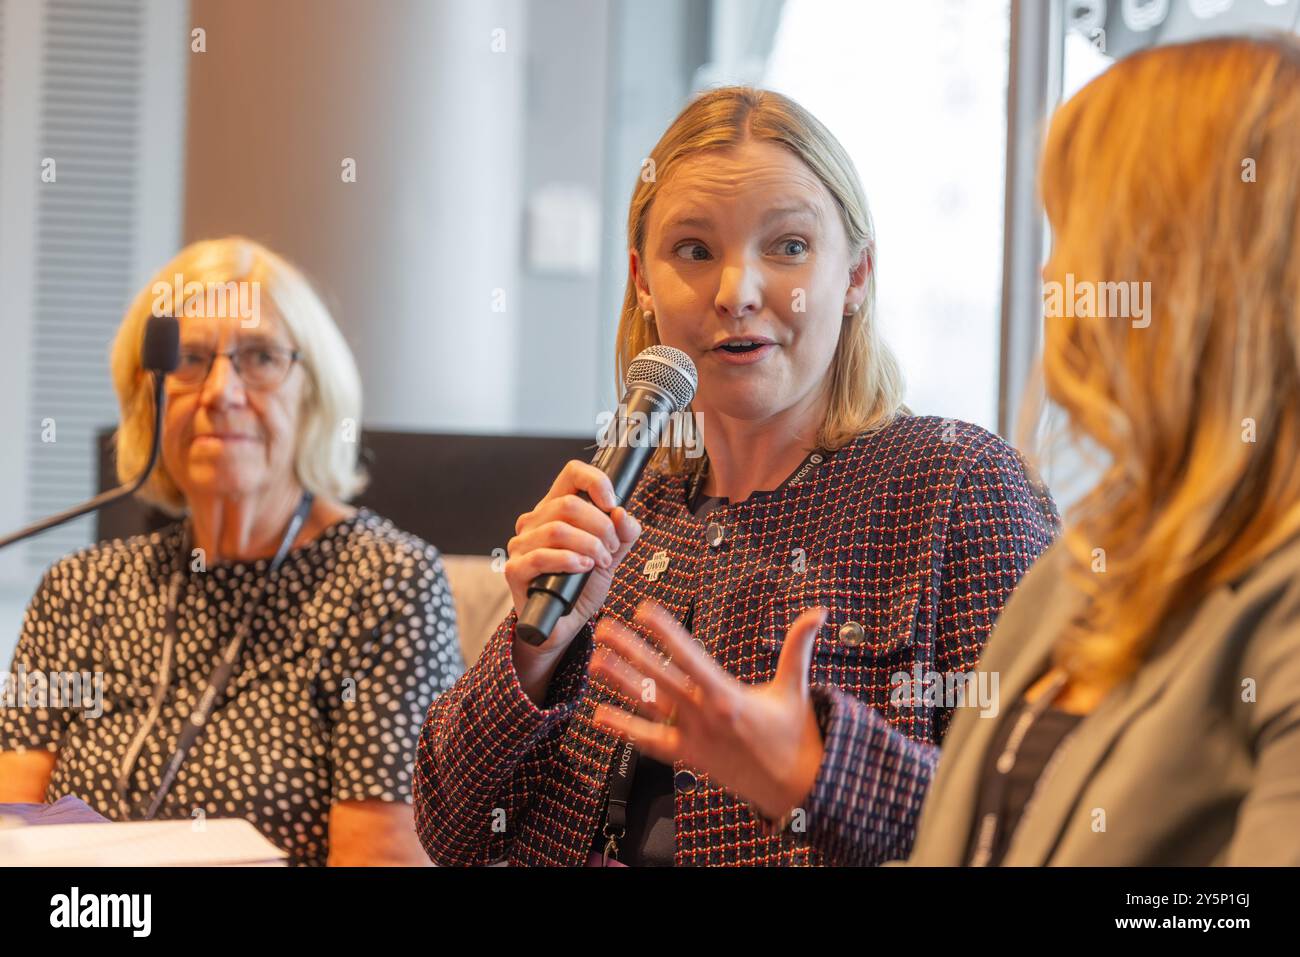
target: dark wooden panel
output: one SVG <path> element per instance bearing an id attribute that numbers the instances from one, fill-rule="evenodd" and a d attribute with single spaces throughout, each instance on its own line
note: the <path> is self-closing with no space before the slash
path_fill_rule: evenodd
<path id="1" fill-rule="evenodd" d="M 536 504 L 569 458 L 591 459 L 595 443 L 589 438 L 514 436 L 491 436 L 368 431 L 363 434 L 363 456 L 372 480 L 355 502 L 370 508 L 450 554 L 490 554 L 493 548 L 503 547 L 512 534 L 516 517 Z M 96 533 L 100 539 L 124 537 L 161 526 L 167 517 L 131 499 L 100 511 Z M 100 434 L 99 489 L 116 484 L 110 432 Z"/>

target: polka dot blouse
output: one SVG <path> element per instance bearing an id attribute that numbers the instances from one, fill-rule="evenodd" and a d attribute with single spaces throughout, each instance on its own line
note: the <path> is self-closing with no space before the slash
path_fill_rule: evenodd
<path id="1" fill-rule="evenodd" d="M 453 603 L 436 549 L 363 508 L 355 515 L 326 528 L 313 542 L 290 552 L 255 613 L 236 669 L 162 805 L 156 818 L 245 818 L 301 866 L 327 863 L 329 807 L 340 801 L 410 802 L 412 754 L 430 702 L 463 672 Z M 74 794 L 111 820 L 143 817 L 189 713 L 202 695 L 217 657 L 239 628 L 267 580 L 269 561 L 218 564 L 200 572 L 179 561 L 184 531 L 179 522 L 149 535 L 101 544 L 61 560 L 50 569 L 29 607 L 10 672 L 102 672 L 102 715 L 95 708 L 0 707 L 0 751 L 48 749 L 58 754 L 46 800 Z M 147 718 L 163 658 L 168 588 L 177 567 L 183 567 L 171 677 L 157 721 L 140 751 L 122 803 L 113 796 L 121 762 Z"/>

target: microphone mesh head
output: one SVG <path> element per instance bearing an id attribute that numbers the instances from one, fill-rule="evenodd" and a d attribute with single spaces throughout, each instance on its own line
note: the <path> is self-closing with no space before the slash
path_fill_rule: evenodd
<path id="1" fill-rule="evenodd" d="M 674 406 L 672 411 L 679 411 L 685 408 L 694 396 L 698 382 L 697 371 L 690 357 L 680 350 L 663 345 L 654 345 L 642 351 L 629 365 L 625 379 L 627 389 L 640 385 L 647 385 L 671 396 Z"/>
<path id="2" fill-rule="evenodd" d="M 174 371 L 179 362 L 179 326 L 177 320 L 170 316 L 151 316 L 147 322 L 142 347 L 142 364 L 145 369 L 164 374 Z"/>

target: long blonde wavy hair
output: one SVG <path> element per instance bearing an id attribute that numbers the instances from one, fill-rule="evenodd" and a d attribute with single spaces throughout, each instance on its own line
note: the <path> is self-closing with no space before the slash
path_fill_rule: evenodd
<path id="1" fill-rule="evenodd" d="M 1222 584 L 1236 580 L 1300 530 L 1300 44 L 1295 37 L 1217 39 L 1150 49 L 1118 62 L 1062 107 L 1051 122 L 1041 169 L 1042 194 L 1055 239 L 1045 281 L 1150 281 L 1145 327 L 1123 318 L 1050 317 L 1046 319 L 1043 374 L 1047 398 L 1067 413 L 1070 440 L 1100 448 L 1107 462 L 1102 478 L 1071 512 L 1063 536 L 1070 580 L 1086 598 L 1085 609 L 1056 647 L 1056 662 L 1084 684 L 1109 688 L 1138 667 L 1164 623 Z"/>
<path id="2" fill-rule="evenodd" d="M 897 360 L 879 335 L 875 315 L 875 234 L 867 200 L 851 158 L 835 138 L 815 117 L 789 98 L 775 92 L 739 86 L 715 88 L 693 99 L 669 126 L 644 163 L 630 202 L 627 226 L 628 245 L 644 260 L 648 216 L 660 185 L 684 159 L 708 151 L 723 151 L 753 139 L 778 144 L 800 158 L 830 192 L 841 215 L 853 260 L 866 250 L 872 266 L 860 308 L 844 320 L 830 371 L 828 411 L 816 437 L 820 448 L 838 449 L 863 432 L 887 424 L 902 409 L 903 379 Z M 644 349 L 660 342 L 655 324 L 644 321 L 630 271 L 617 333 L 616 370 L 620 384 L 632 360 Z M 676 474 L 688 468 L 683 448 L 669 447 L 658 450 L 651 462 L 657 467 Z"/>

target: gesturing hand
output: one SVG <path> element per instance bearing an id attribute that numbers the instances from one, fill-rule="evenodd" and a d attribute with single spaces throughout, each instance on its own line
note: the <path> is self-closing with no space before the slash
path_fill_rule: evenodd
<path id="1" fill-rule="evenodd" d="M 708 656 L 666 609 L 652 602 L 642 602 L 634 619 L 661 643 L 668 660 L 628 628 L 609 618 L 600 620 L 594 634 L 598 644 L 589 669 L 637 703 L 642 718 L 602 703 L 595 711 L 596 724 L 633 740 L 640 751 L 667 764 L 679 760 L 701 771 L 772 819 L 779 819 L 799 805 L 811 790 L 823 758 L 823 745 L 811 699 L 808 676 L 815 636 L 828 615 L 825 608 L 807 609 L 788 629 L 772 682 L 748 686 L 727 673 Z"/>

